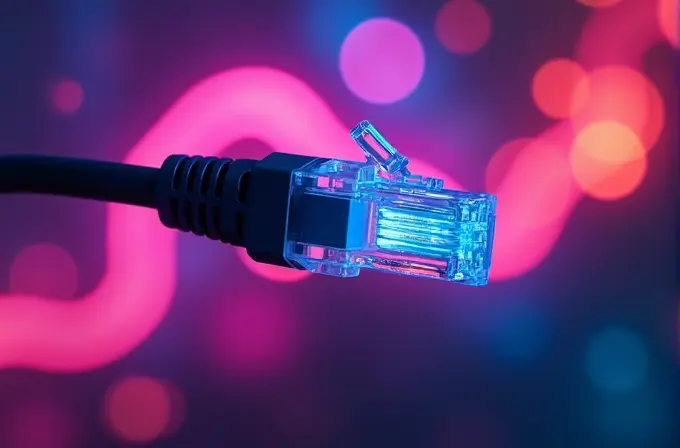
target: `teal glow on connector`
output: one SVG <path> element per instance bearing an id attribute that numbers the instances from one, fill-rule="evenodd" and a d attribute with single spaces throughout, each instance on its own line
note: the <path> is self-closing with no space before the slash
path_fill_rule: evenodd
<path id="1" fill-rule="evenodd" d="M 284 257 L 292 266 L 318 273 L 343 277 L 357 276 L 362 268 L 411 276 L 425 277 L 478 286 L 488 284 L 496 211 L 496 197 L 489 194 L 464 192 L 444 189 L 443 180 L 413 174 L 407 169 L 408 159 L 397 151 L 370 123 L 364 121 L 351 130 L 351 136 L 366 155 L 366 162 L 318 159 L 292 172 Z"/>

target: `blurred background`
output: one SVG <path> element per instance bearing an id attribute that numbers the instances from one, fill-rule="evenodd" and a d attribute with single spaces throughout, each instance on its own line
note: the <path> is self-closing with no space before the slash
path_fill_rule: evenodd
<path id="1" fill-rule="evenodd" d="M 259 158 L 274 150 L 348 159 L 362 157 L 347 131 L 367 118 L 425 174 L 443 177 L 449 187 L 497 193 L 499 209 L 491 285 L 478 288 L 364 272 L 359 278 L 346 280 L 257 265 L 234 248 L 162 229 L 151 211 L 61 198 L 14 196 L 1 197 L 0 282 L 0 448 L 152 447 L 205 448 L 240 447 L 678 447 L 677 292 L 674 236 L 677 163 L 677 3 L 673 0 L 350 0 L 228 1 L 28 0 L 0 3 L 0 152 L 54 154 L 156 165 L 172 152 Z"/>

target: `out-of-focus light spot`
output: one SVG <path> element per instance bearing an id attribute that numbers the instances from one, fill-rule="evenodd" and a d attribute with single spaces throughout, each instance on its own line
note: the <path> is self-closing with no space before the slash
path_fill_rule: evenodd
<path id="1" fill-rule="evenodd" d="M 678 28 L 679 27 L 678 18 L 679 13 L 678 8 L 678 0 L 658 0 L 658 5 L 657 12 L 659 25 L 663 34 L 670 43 L 676 47 L 680 47 L 680 42 Z"/>
<path id="2" fill-rule="evenodd" d="M 534 141 L 530 138 L 520 138 L 508 142 L 502 145 L 492 156 L 487 165 L 485 172 L 485 184 L 487 192 L 497 193 L 498 189 L 510 168 L 519 154 L 528 146 Z"/>
<path id="3" fill-rule="evenodd" d="M 643 74 L 631 68 L 623 66 L 604 66 L 593 71 L 584 79 L 577 86 L 574 98 L 581 98 L 587 95 L 587 101 L 572 120 L 576 133 L 595 122 L 606 121 L 616 121 L 626 126 L 639 136 L 645 149 L 649 150 L 656 144 L 665 124 L 665 110 L 663 100 L 656 86 Z M 588 94 L 584 95 L 585 90 Z"/>
<path id="4" fill-rule="evenodd" d="M 386 18 L 376 18 L 361 23 L 348 34 L 341 48 L 339 65 L 342 77 L 348 88 L 358 97 L 370 103 L 389 104 L 402 100 L 412 94 L 419 84 L 423 76 L 425 67 L 424 49 L 417 35 L 405 24 Z"/>
<path id="5" fill-rule="evenodd" d="M 630 194 L 637 189 L 646 174 L 647 166 L 646 154 L 643 146 L 636 134 L 627 127 L 619 123 L 611 121 L 593 123 L 578 134 L 573 145 L 570 160 L 574 177 L 578 184 L 585 193 L 593 197 L 603 200 L 617 200 Z"/>
<path id="6" fill-rule="evenodd" d="M 182 391 L 172 383 L 168 381 L 161 382 L 164 386 L 171 403 L 170 409 L 171 409 L 170 419 L 165 427 L 162 435 L 165 437 L 173 436 L 181 427 L 186 417 L 186 399 Z"/>
<path id="7" fill-rule="evenodd" d="M 560 149 L 569 147 L 573 138 L 570 123 L 563 123 L 531 142 L 527 147 L 521 149 L 510 166 L 496 192 L 498 199 L 497 219 L 491 273 L 493 280 L 500 280 L 517 277 L 536 267 L 546 256 L 562 231 L 567 215 L 582 193 L 571 177 L 568 161 Z M 554 177 L 549 175 L 543 162 L 556 171 Z M 543 205 L 546 205 L 545 214 L 541 214 Z M 516 207 L 522 211 L 515 211 Z"/>
<path id="8" fill-rule="evenodd" d="M 301 270 L 284 267 L 265 264 L 256 262 L 250 258 L 244 248 L 236 248 L 236 253 L 240 259 L 248 269 L 257 275 L 266 279 L 278 282 L 297 282 L 303 280 L 312 274 L 305 270 Z"/>
<path id="9" fill-rule="evenodd" d="M 656 0 L 622 0 L 619 5 L 609 10 L 596 11 L 589 15 L 580 31 L 575 47 L 575 58 L 587 69 L 609 65 L 615 65 L 628 66 L 639 69 L 645 65 L 646 56 L 650 49 L 658 44 L 662 38 L 660 34 L 655 12 L 656 6 Z"/>
<path id="10" fill-rule="evenodd" d="M 480 3 L 474 0 L 451 0 L 444 4 L 437 13 L 435 24 L 435 32 L 442 45 L 449 51 L 456 54 L 470 54 L 479 51 L 490 40 L 492 29 L 492 23 L 487 9 Z"/>
<path id="11" fill-rule="evenodd" d="M 511 207 L 501 207 L 498 211 L 490 277 L 495 281 L 501 281 L 516 278 L 525 274 L 540 264 L 550 252 L 552 247 L 559 238 L 563 227 L 563 223 L 557 222 L 547 226 L 535 228 L 528 228 L 513 218 Z M 503 203 L 499 199 L 499 204 Z"/>
<path id="12" fill-rule="evenodd" d="M 74 422 L 65 409 L 46 403 L 24 403 L 6 420 L 7 424 L 5 431 L 6 437 L 2 446 L 6 448 L 70 448 L 75 447 L 77 437 L 76 436 Z"/>
<path id="13" fill-rule="evenodd" d="M 307 44 L 315 49 L 327 60 L 329 52 L 335 52 L 351 29 L 358 24 L 380 14 L 381 6 L 380 1 L 352 0 L 306 0 L 303 6 L 297 14 L 303 28 L 308 34 Z"/>
<path id="14" fill-rule="evenodd" d="M 265 379 L 281 373 L 295 361 L 298 354 L 299 327 L 295 314 L 278 298 L 259 297 L 255 296 L 239 298 L 231 295 L 219 311 L 213 313 L 213 321 L 208 330 L 210 356 L 220 366 L 223 373 L 245 380 L 256 379 Z"/>
<path id="15" fill-rule="evenodd" d="M 587 372 L 591 380 L 596 387 L 604 392 L 616 394 L 629 392 L 641 386 L 646 380 L 648 372 L 648 354 L 644 342 L 633 332 L 625 328 L 612 327 L 602 331 L 592 339 L 587 348 L 585 359 Z"/>
<path id="16" fill-rule="evenodd" d="M 548 317 L 535 303 L 519 302 L 511 300 L 502 304 L 498 304 L 480 321 L 473 323 L 476 327 L 472 331 L 479 331 L 483 346 L 493 355 L 512 363 L 521 363 L 530 362 L 538 356 L 546 345 L 548 336 Z"/>
<path id="17" fill-rule="evenodd" d="M 499 196 L 498 215 L 511 217 L 516 226 L 531 229 L 540 228 L 565 219 L 571 205 L 575 189 L 567 154 L 547 140 L 539 138 L 528 141 L 524 147 L 519 147 L 519 143 L 510 143 L 504 151 L 516 151 L 513 159 L 506 168 L 503 179 L 493 191 Z M 497 164 L 503 162 L 503 158 L 508 156 L 501 154 Z M 508 204 L 512 204 L 511 210 L 506 208 Z"/>
<path id="18" fill-rule="evenodd" d="M 60 246 L 50 243 L 40 243 L 26 247 L 17 254 L 11 264 L 9 275 L 9 288 L 12 293 L 37 295 L 43 297 L 51 297 L 63 299 L 73 298 L 78 288 L 78 269 L 76 263 L 70 253 Z"/>
<path id="19" fill-rule="evenodd" d="M 586 6 L 597 8 L 603 8 L 613 6 L 621 2 L 623 0 L 576 0 L 577 2 Z"/>
<path id="20" fill-rule="evenodd" d="M 543 113 L 552 118 L 567 118 L 578 112 L 585 104 L 589 91 L 587 73 L 581 65 L 569 59 L 553 59 L 542 65 L 535 74 L 532 83 L 532 96 L 537 106 Z"/>
<path id="21" fill-rule="evenodd" d="M 59 111 L 66 114 L 74 113 L 79 110 L 83 103 L 84 97 L 82 86 L 78 83 L 72 80 L 64 80 L 56 84 L 52 89 L 51 96 L 54 107 Z"/>
<path id="22" fill-rule="evenodd" d="M 126 377 L 112 385 L 106 395 L 104 405 L 104 419 L 110 429 L 117 438 L 129 443 L 148 443 L 170 434 L 180 426 L 184 413 L 184 408 L 182 396 L 177 389 L 166 382 L 146 377 Z"/>
<path id="23" fill-rule="evenodd" d="M 659 392 L 657 384 L 655 389 L 651 384 L 628 393 L 622 394 L 600 396 L 596 402 L 587 406 L 592 410 L 591 418 L 596 430 L 607 443 L 602 443 L 601 446 L 643 446 L 647 447 L 666 446 L 676 446 L 671 441 L 676 440 L 677 426 L 670 421 L 670 415 L 668 411 L 668 404 L 673 402 L 666 392 Z"/>

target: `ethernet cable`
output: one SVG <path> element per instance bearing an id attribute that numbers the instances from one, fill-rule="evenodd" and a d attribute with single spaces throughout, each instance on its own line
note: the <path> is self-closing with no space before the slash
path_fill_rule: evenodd
<path id="1" fill-rule="evenodd" d="M 341 277 L 356 277 L 362 268 L 411 276 L 432 278 L 469 285 L 481 286 L 488 283 L 493 241 L 497 200 L 493 195 L 444 189 L 443 180 L 412 174 L 407 167 L 409 160 L 401 154 L 366 120 L 351 130 L 351 136 L 365 154 L 365 163 L 274 152 L 260 160 L 171 155 L 157 168 L 100 161 L 38 155 L 0 155 L 0 193 L 28 193 L 75 197 L 157 209 L 161 223 L 167 227 L 245 248 L 249 256 L 257 262 Z"/>

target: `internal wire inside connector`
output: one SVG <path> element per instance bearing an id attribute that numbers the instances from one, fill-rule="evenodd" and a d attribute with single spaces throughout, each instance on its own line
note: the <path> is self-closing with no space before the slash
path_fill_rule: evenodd
<path id="1" fill-rule="evenodd" d="M 335 160 L 315 162 L 294 173 L 286 257 L 293 265 L 316 272 L 346 277 L 358 275 L 361 268 L 434 278 L 474 285 L 482 285 L 488 282 L 494 231 L 496 196 L 482 193 L 470 193 L 444 189 L 443 180 L 411 173 L 407 167 L 409 161 L 368 122 L 364 121 L 351 130 L 351 136 L 367 157 L 365 163 Z"/>

